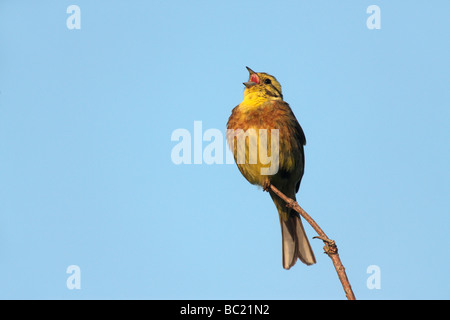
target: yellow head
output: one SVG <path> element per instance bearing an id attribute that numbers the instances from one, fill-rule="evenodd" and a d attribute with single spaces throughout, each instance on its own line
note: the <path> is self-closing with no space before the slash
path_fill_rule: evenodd
<path id="1" fill-rule="evenodd" d="M 244 94 L 244 99 L 250 96 L 257 98 L 271 99 L 282 100 L 283 98 L 281 87 L 280 83 L 276 79 L 275 77 L 266 73 L 257 73 L 248 67 L 247 68 L 250 74 L 249 81 L 244 83 L 245 87 Z"/>

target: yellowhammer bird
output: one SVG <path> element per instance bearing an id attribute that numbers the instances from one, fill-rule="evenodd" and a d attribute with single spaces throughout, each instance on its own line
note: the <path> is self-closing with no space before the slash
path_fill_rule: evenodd
<path id="1" fill-rule="evenodd" d="M 304 171 L 304 151 L 303 147 L 306 143 L 305 135 L 301 127 L 288 104 L 283 101 L 281 86 L 274 76 L 264 73 L 257 73 L 247 67 L 250 74 L 249 82 L 245 82 L 244 99 L 238 106 L 233 109 L 227 125 L 227 140 L 239 169 L 242 174 L 250 183 L 261 186 L 269 192 L 278 211 L 282 234 L 282 261 L 284 269 L 289 269 L 296 263 L 297 259 L 308 265 L 314 264 L 316 260 L 303 227 L 301 219 L 298 213 L 286 206 L 285 202 L 271 191 L 268 187 L 272 184 L 287 196 L 295 200 Z"/>

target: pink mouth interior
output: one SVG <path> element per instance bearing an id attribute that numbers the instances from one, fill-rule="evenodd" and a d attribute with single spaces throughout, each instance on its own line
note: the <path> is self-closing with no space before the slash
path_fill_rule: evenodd
<path id="1" fill-rule="evenodd" d="M 259 85 L 259 78 L 257 74 L 251 74 L 250 79 L 249 81 L 252 82 L 258 83 Z"/>

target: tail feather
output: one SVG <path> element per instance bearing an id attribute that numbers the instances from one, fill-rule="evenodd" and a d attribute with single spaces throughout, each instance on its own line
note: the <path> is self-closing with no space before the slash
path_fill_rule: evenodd
<path id="1" fill-rule="evenodd" d="M 304 230 L 301 219 L 298 215 L 290 214 L 287 220 L 284 220 L 283 216 L 279 214 L 282 234 L 282 255 L 283 267 L 286 269 L 290 269 L 296 262 L 299 258 L 304 264 L 309 265 L 316 263 L 316 260 L 308 239 Z"/>
<path id="2" fill-rule="evenodd" d="M 282 200 L 275 195 L 271 194 L 274 202 L 278 210 L 281 228 L 282 238 L 282 256 L 283 268 L 288 269 L 295 265 L 297 259 L 308 265 L 316 264 L 316 260 L 303 226 L 301 219 L 298 213 L 287 207 L 283 200 Z M 293 198 L 295 201 L 295 195 Z"/>

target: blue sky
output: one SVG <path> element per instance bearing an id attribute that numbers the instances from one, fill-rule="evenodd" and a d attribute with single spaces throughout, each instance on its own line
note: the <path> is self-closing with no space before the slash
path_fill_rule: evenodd
<path id="1" fill-rule="evenodd" d="M 334 269 L 319 240 L 311 240 L 318 262 L 309 268 L 299 263 L 287 272 L 281 265 L 281 232 L 275 207 L 267 194 L 247 183 L 233 164 L 174 164 L 171 158 L 173 130 L 184 128 L 194 134 L 194 121 L 202 121 L 202 128 L 224 130 L 232 108 L 241 102 L 248 74 L 244 66 L 275 75 L 283 86 L 283 93 L 306 133 L 306 169 L 298 197 L 300 204 L 338 244 L 340 254 L 357 299 L 449 299 L 449 237 L 450 151 L 449 1 L 308 1 L 151 1 L 0 1 L 0 299 L 346 299 Z M 366 7 L 375 4 L 381 8 L 381 30 L 368 30 Z M 66 8 L 74 3 L 81 8 L 81 29 L 68 30 Z M 66 268 L 76 264 L 81 270 L 81 289 L 68 290 Z M 367 288 L 368 266 L 379 266 L 381 289 Z M 316 234 L 309 226 L 305 227 L 310 238 Z"/>

